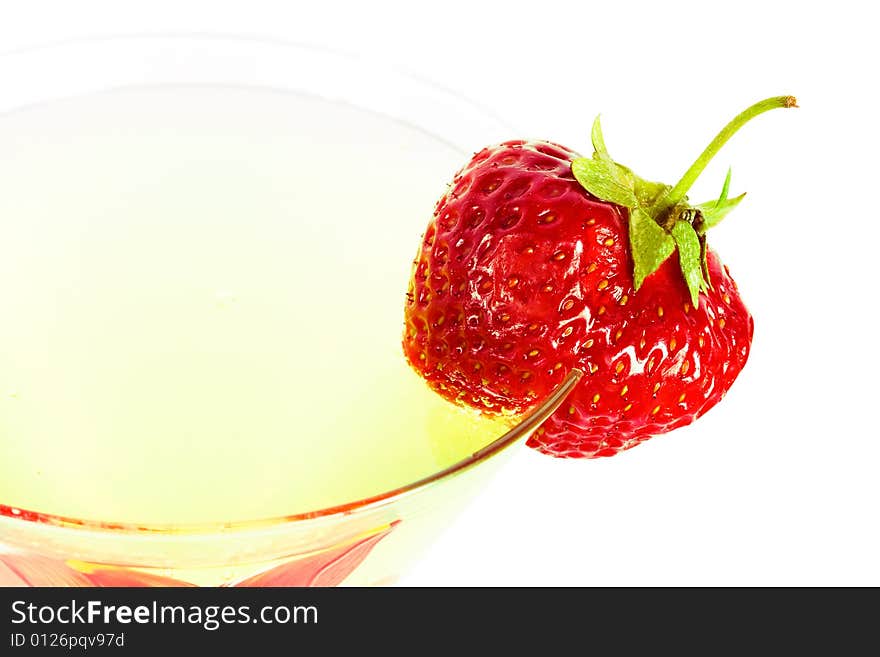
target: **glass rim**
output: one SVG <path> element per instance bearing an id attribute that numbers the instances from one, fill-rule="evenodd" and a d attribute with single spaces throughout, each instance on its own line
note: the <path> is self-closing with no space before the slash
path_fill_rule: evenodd
<path id="1" fill-rule="evenodd" d="M 300 513 L 244 520 L 173 523 L 146 523 L 109 521 L 52 514 L 0 503 L 0 523 L 11 521 L 69 530 L 99 532 L 103 534 L 142 535 L 188 535 L 238 532 L 263 529 L 307 521 L 370 511 L 414 494 L 434 484 L 454 477 L 493 457 L 530 434 L 554 412 L 583 376 L 581 369 L 573 368 L 549 396 L 525 415 L 509 430 L 485 446 L 453 464 L 404 485 L 352 501 Z M 488 121 L 507 128 L 505 122 L 489 110 L 459 93 L 442 87 L 383 61 L 363 59 L 344 51 L 274 38 L 221 34 L 173 33 L 120 34 L 68 39 L 0 52 L 0 65 L 11 58 L 87 45 L 125 43 L 189 42 L 245 45 L 252 44 L 309 52 L 317 56 L 324 56 L 374 66 L 432 94 L 442 96 L 457 104 L 462 104 Z M 27 101 L 12 108 L 32 106 Z"/>

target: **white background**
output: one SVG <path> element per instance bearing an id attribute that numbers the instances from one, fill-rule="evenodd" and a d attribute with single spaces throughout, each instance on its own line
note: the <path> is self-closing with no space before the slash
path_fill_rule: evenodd
<path id="1" fill-rule="evenodd" d="M 753 100 L 789 92 L 799 97 L 801 109 L 765 114 L 735 136 L 690 195 L 708 198 L 717 192 L 727 166 L 733 165 L 733 192 L 749 191 L 746 201 L 711 235 L 711 243 L 728 265 L 757 321 L 751 360 L 725 401 L 696 423 L 610 459 L 560 462 L 522 448 L 489 489 L 458 518 L 401 585 L 880 585 L 878 374 L 876 255 L 878 247 L 877 173 L 878 47 L 869 3 L 755 2 L 478 2 L 394 3 L 129 1 L 0 2 L 0 51 L 72 37 L 127 33 L 192 32 L 269 37 L 328 46 L 385 60 L 482 103 L 521 130 L 518 136 L 548 138 L 587 152 L 590 121 L 600 111 L 611 154 L 647 177 L 673 183 L 723 123 Z"/>

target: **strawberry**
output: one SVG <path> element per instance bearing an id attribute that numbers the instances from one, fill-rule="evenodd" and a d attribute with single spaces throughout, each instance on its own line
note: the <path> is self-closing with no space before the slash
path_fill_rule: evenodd
<path id="1" fill-rule="evenodd" d="M 460 170 L 437 203 L 414 262 L 405 308 L 404 353 L 409 363 L 435 391 L 451 401 L 516 420 L 548 395 L 575 368 L 584 374 L 561 407 L 531 436 L 528 445 L 554 457 L 597 457 L 614 455 L 651 437 L 691 423 L 721 400 L 747 362 L 754 324 L 726 267 L 706 243 L 706 233 L 744 198 L 728 198 L 730 171 L 717 201 L 691 206 L 685 194 L 711 158 L 740 126 L 768 109 L 797 106 L 790 96 L 762 100 L 737 116 L 723 129 L 675 186 L 646 181 L 609 157 L 597 117 L 592 127 L 593 155 L 588 158 L 551 142 L 516 140 L 482 149 Z"/>

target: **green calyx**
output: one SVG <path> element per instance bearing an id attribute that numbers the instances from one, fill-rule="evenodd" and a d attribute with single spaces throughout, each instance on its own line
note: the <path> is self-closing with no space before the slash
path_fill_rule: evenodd
<path id="1" fill-rule="evenodd" d="M 780 96 L 763 100 L 751 106 L 738 115 L 723 128 L 686 172 L 675 186 L 644 180 L 633 173 L 631 169 L 612 160 L 604 143 L 599 117 L 594 120 L 591 134 L 594 151 L 591 157 L 576 158 L 572 163 L 572 172 L 580 184 L 593 196 L 628 209 L 630 246 L 634 265 L 634 286 L 637 291 L 646 278 L 655 272 L 672 253 L 677 250 L 683 276 L 695 307 L 699 306 L 699 293 L 711 286 L 707 264 L 706 232 L 718 223 L 741 202 L 745 193 L 729 199 L 728 194 L 731 174 L 728 170 L 719 199 L 705 203 L 689 204 L 686 194 L 708 163 L 732 135 L 743 125 L 756 116 L 771 109 L 798 107 L 793 96 Z"/>

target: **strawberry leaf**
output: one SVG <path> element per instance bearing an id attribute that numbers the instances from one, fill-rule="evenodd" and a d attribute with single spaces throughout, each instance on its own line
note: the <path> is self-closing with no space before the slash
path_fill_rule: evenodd
<path id="1" fill-rule="evenodd" d="M 719 198 L 716 202 L 716 206 L 720 204 L 727 200 L 728 196 L 730 182 L 732 174 L 732 169 L 733 168 L 729 167 L 727 172 L 725 178 Z"/>
<path id="2" fill-rule="evenodd" d="M 634 287 L 637 291 L 644 280 L 656 271 L 675 249 L 675 241 L 653 218 L 640 208 L 636 207 L 630 211 L 629 224 L 629 232 L 631 249 L 634 265 Z"/>
<path id="3" fill-rule="evenodd" d="M 720 195 L 716 201 L 696 205 L 695 208 L 701 212 L 704 221 L 700 227 L 702 233 L 716 225 L 731 211 L 741 202 L 745 195 L 744 193 L 732 199 L 728 199 L 728 194 L 731 176 L 731 171 L 729 168 Z"/>
<path id="4" fill-rule="evenodd" d="M 593 123 L 591 133 L 591 139 L 594 150 L 594 157 L 598 157 L 600 159 L 612 161 L 607 150 L 601 128 L 600 119 L 600 115 L 597 115 Z"/>
<path id="5" fill-rule="evenodd" d="M 717 201 L 713 203 L 701 204 L 695 206 L 702 214 L 704 219 L 703 230 L 707 230 L 717 225 L 720 221 L 742 201 L 746 194 L 744 193 L 731 199 L 727 199 L 722 202 Z"/>
<path id="6" fill-rule="evenodd" d="M 671 186 L 661 183 L 654 182 L 642 179 L 638 177 L 634 177 L 634 190 L 640 205 L 645 208 L 649 208 L 670 190 Z"/>
<path id="7" fill-rule="evenodd" d="M 601 200 L 631 209 L 637 206 L 638 202 L 634 191 L 623 176 L 614 162 L 605 159 L 577 158 L 572 162 L 571 169 L 578 182 L 591 194 Z"/>
<path id="8" fill-rule="evenodd" d="M 678 220 L 673 227 L 671 233 L 677 247 L 681 269 L 688 287 L 694 307 L 698 307 L 699 299 L 699 293 L 705 284 L 702 271 L 701 248 L 700 240 L 693 226 L 687 220 Z"/>

